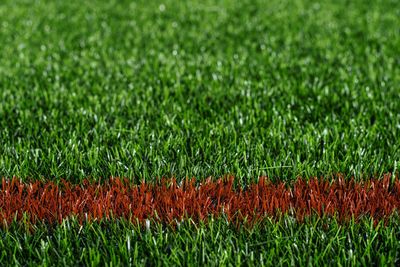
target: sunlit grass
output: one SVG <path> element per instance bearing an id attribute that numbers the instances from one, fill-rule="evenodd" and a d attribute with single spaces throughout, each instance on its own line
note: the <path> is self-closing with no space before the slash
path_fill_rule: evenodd
<path id="1" fill-rule="evenodd" d="M 297 177 L 328 176 L 339 173 L 361 179 L 399 170 L 400 152 L 400 33 L 400 2 L 396 0 L 348 1 L 270 0 L 140 1 L 64 1 L 2 0 L 0 7 L 0 177 L 47 180 L 64 178 L 76 184 L 87 178 L 95 180 L 117 176 L 150 181 L 162 176 L 178 178 L 235 175 L 244 186 L 264 175 L 274 179 L 292 180 Z M 327 228 L 319 220 L 300 225 L 285 221 L 275 224 L 267 223 L 251 230 L 234 230 L 222 221 L 201 226 L 185 226 L 175 232 L 168 229 L 140 230 L 119 221 L 103 224 L 89 224 L 81 227 L 74 222 L 66 222 L 58 226 L 40 225 L 32 235 L 23 226 L 0 231 L 0 265 L 74 265 L 80 264 L 93 265 L 104 263 L 141 265 L 237 265 L 241 262 L 251 265 L 357 265 L 399 265 L 399 235 L 398 218 L 385 227 L 382 223 L 375 229 L 369 222 L 344 226 L 330 220 Z"/>

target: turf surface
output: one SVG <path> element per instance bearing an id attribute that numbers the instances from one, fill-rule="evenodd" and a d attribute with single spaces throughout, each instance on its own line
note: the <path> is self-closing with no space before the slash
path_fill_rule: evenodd
<path id="1" fill-rule="evenodd" d="M 0 190 L 0 227 L 6 226 L 16 220 L 34 224 L 40 222 L 52 224 L 74 216 L 81 222 L 113 218 L 119 219 L 123 218 L 143 225 L 147 220 L 152 219 L 165 225 L 173 226 L 184 220 L 189 219 L 196 223 L 206 223 L 211 216 L 218 218 L 223 216 L 228 223 L 250 226 L 266 219 L 278 219 L 288 214 L 300 222 L 313 215 L 334 218 L 339 222 L 358 221 L 364 218 L 371 218 L 376 222 L 385 221 L 400 210 L 400 180 L 397 178 L 391 182 L 391 175 L 387 175 L 382 179 L 371 179 L 361 182 L 346 180 L 342 177 L 333 180 L 299 179 L 290 184 L 273 182 L 265 178 L 260 178 L 258 183 L 251 184 L 247 187 L 235 186 L 233 177 L 217 180 L 208 179 L 198 184 L 195 179 L 178 182 L 174 179 L 164 179 L 160 182 L 133 184 L 127 179 L 114 178 L 102 183 L 92 183 L 85 181 L 76 185 L 63 181 L 59 183 L 37 181 L 29 183 L 21 183 L 18 179 L 2 180 Z"/>
<path id="2" fill-rule="evenodd" d="M 58 265 L 67 266 L 81 265 L 94 266 L 142 266 L 174 266 L 178 265 L 195 266 L 206 264 L 212 266 L 237 266 L 241 265 L 256 266 L 262 265 L 271 266 L 303 266 L 312 265 L 349 266 L 360 265 L 369 266 L 373 265 L 388 266 L 398 263 L 400 247 L 400 229 L 398 216 L 387 225 L 380 223 L 375 226 L 371 220 L 343 225 L 338 224 L 335 220 L 319 219 L 310 219 L 307 224 L 298 224 L 292 218 L 288 217 L 276 222 L 267 221 L 251 229 L 232 227 L 222 219 L 203 225 L 195 226 L 189 222 L 185 222 L 178 229 L 171 229 L 150 223 L 148 228 L 139 228 L 120 220 L 111 222 L 93 223 L 81 226 L 74 220 L 68 220 L 57 226 L 39 225 L 32 234 L 26 234 L 25 224 L 13 224 L 8 232 L 1 232 L 0 246 L 2 265 L 26 265 L 37 266 L 38 264 L 50 266 Z"/>
<path id="3" fill-rule="evenodd" d="M 378 176 L 384 172 L 396 171 L 400 156 L 400 70 L 399 65 L 400 43 L 400 6 L 398 1 L 275 1 L 156 1 L 20 1 L 5 0 L 0 5 L 0 61 L 0 175 L 9 177 L 66 178 L 77 181 L 89 177 L 121 176 L 151 179 L 158 176 L 194 177 L 220 176 L 230 172 L 245 181 L 263 175 L 288 179 L 341 172 L 350 176 Z"/>
<path id="4" fill-rule="evenodd" d="M 292 180 L 297 177 L 328 176 L 339 172 L 357 178 L 378 177 L 387 172 L 397 172 L 400 159 L 400 32 L 400 2 L 396 0 L 314 1 L 309 0 L 179 1 L 64 1 L 2 0 L 0 8 L 0 176 L 54 180 L 63 178 L 77 183 L 88 177 L 94 180 L 117 176 L 153 181 L 157 177 L 217 177 L 227 174 L 234 174 L 242 184 L 248 184 L 262 174 L 275 179 Z M 346 265 L 369 263 L 400 263 L 398 218 L 395 223 L 377 230 L 356 224 L 346 228 L 332 222 L 333 233 L 310 224 L 290 226 L 284 224 L 264 225 L 268 229 L 278 229 L 278 234 L 259 229 L 249 237 L 245 231 L 232 232 L 224 226 L 212 232 L 205 226 L 191 227 L 178 233 L 168 230 L 160 234 L 152 231 L 132 237 L 132 250 L 138 248 L 134 262 L 168 264 L 178 261 L 184 264 L 215 263 L 236 264 L 238 258 L 250 264 L 277 262 L 299 265 L 340 262 Z M 19 260 L 21 264 L 76 263 L 79 259 L 88 264 L 101 260 L 126 263 L 128 252 L 114 240 L 123 240 L 133 226 L 114 223 L 99 229 L 96 224 L 84 227 L 78 236 L 79 227 L 41 226 L 31 235 L 19 227 L 1 231 L 1 265 Z M 317 245 L 310 243 L 310 232 Z"/>

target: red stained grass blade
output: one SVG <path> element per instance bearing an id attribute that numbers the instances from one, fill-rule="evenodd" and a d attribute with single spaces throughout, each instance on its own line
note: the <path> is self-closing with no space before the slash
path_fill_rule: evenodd
<path id="1" fill-rule="evenodd" d="M 397 178 L 390 184 L 391 175 L 387 174 L 381 179 L 373 179 L 361 182 L 346 180 L 340 177 L 332 181 L 323 180 L 314 178 L 309 180 L 299 179 L 289 186 L 283 182 L 273 183 L 266 178 L 260 178 L 258 183 L 253 184 L 246 188 L 234 188 L 234 178 L 214 180 L 208 179 L 197 186 L 194 179 L 184 180 L 179 186 L 175 179 L 164 179 L 159 183 L 142 183 L 138 185 L 131 184 L 126 180 L 112 178 L 103 184 L 96 184 L 85 181 L 80 185 L 74 185 L 64 180 L 59 183 L 37 181 L 29 183 L 24 183 L 17 179 L 7 180 L 3 178 L 0 191 L 0 225 L 7 225 L 15 219 L 24 220 L 34 224 L 39 221 L 51 223 L 59 222 L 72 215 L 78 217 L 80 221 L 119 218 L 124 218 L 141 223 L 149 219 L 169 224 L 174 224 L 189 217 L 194 221 L 207 221 L 210 217 L 225 216 L 231 223 L 255 223 L 267 218 L 277 218 L 283 214 L 289 214 L 301 221 L 307 216 L 315 215 L 322 216 L 335 216 L 338 220 L 345 221 L 353 218 L 357 220 L 363 216 L 370 216 L 376 221 L 384 219 L 400 208 L 400 182 Z"/>

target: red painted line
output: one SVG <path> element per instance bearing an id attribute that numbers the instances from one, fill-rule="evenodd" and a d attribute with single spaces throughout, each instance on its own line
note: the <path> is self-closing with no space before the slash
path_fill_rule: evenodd
<path id="1" fill-rule="evenodd" d="M 73 215 L 78 217 L 80 221 L 108 218 L 126 218 L 136 222 L 144 222 L 149 218 L 165 223 L 175 223 L 187 218 L 197 221 L 206 221 L 212 216 L 224 216 L 232 223 L 255 222 L 268 217 L 276 218 L 287 213 L 299 220 L 311 215 L 324 216 L 334 216 L 339 220 L 358 219 L 364 216 L 370 216 L 376 220 L 384 219 L 400 208 L 400 182 L 397 178 L 390 183 L 391 175 L 387 174 L 381 179 L 372 179 L 361 182 L 339 178 L 329 181 L 314 178 L 309 180 L 299 179 L 289 185 L 283 182 L 273 183 L 266 178 L 260 178 L 258 183 L 252 184 L 245 189 L 240 187 L 234 189 L 233 178 L 214 180 L 209 179 L 197 185 L 194 179 L 183 181 L 179 186 L 174 179 L 164 180 L 159 183 L 145 183 L 134 185 L 125 180 L 113 178 L 102 184 L 96 184 L 85 181 L 80 186 L 64 181 L 58 184 L 39 181 L 24 183 L 17 179 L 7 180 L 3 178 L 0 191 L 0 224 L 7 225 L 15 219 L 21 220 L 25 217 L 31 224 L 40 221 L 51 223 L 58 222 Z"/>

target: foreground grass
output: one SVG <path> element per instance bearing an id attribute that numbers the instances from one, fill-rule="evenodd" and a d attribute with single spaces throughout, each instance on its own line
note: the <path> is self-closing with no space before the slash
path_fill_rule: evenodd
<path id="1" fill-rule="evenodd" d="M 291 1 L 172 1 L 73 1 L 6 1 L 0 3 L 0 176 L 66 178 L 77 181 L 88 176 L 97 177 L 119 176 L 152 179 L 157 176 L 196 177 L 219 176 L 230 172 L 246 180 L 263 175 L 288 179 L 341 172 L 351 176 L 375 176 L 398 169 L 400 125 L 400 68 L 399 1 L 324 1 L 320 3 L 305 0 Z"/>
<path id="2" fill-rule="evenodd" d="M 39 265 L 52 266 L 56 265 L 71 266 L 82 264 L 90 266 L 143 265 L 151 266 L 168 265 L 194 265 L 205 264 L 221 266 L 232 265 L 287 265 L 304 266 L 310 264 L 317 266 L 325 264 L 346 266 L 353 265 L 375 265 L 388 266 L 398 264 L 400 260 L 400 227 L 398 219 L 392 221 L 385 227 L 381 222 L 375 226 L 372 221 L 365 219 L 361 223 L 337 224 L 335 220 L 321 219 L 309 219 L 308 223 L 300 224 L 287 216 L 277 222 L 267 221 L 251 229 L 242 228 L 238 229 L 226 223 L 223 218 L 204 225 L 195 225 L 189 222 L 184 222 L 175 230 L 151 223 L 149 228 L 140 228 L 126 221 L 98 222 L 80 225 L 73 219 L 66 220 L 59 226 L 37 225 L 30 234 L 26 229 L 27 225 L 14 223 L 7 231 L 1 231 L 0 248 L 1 254 L 0 265 Z"/>

